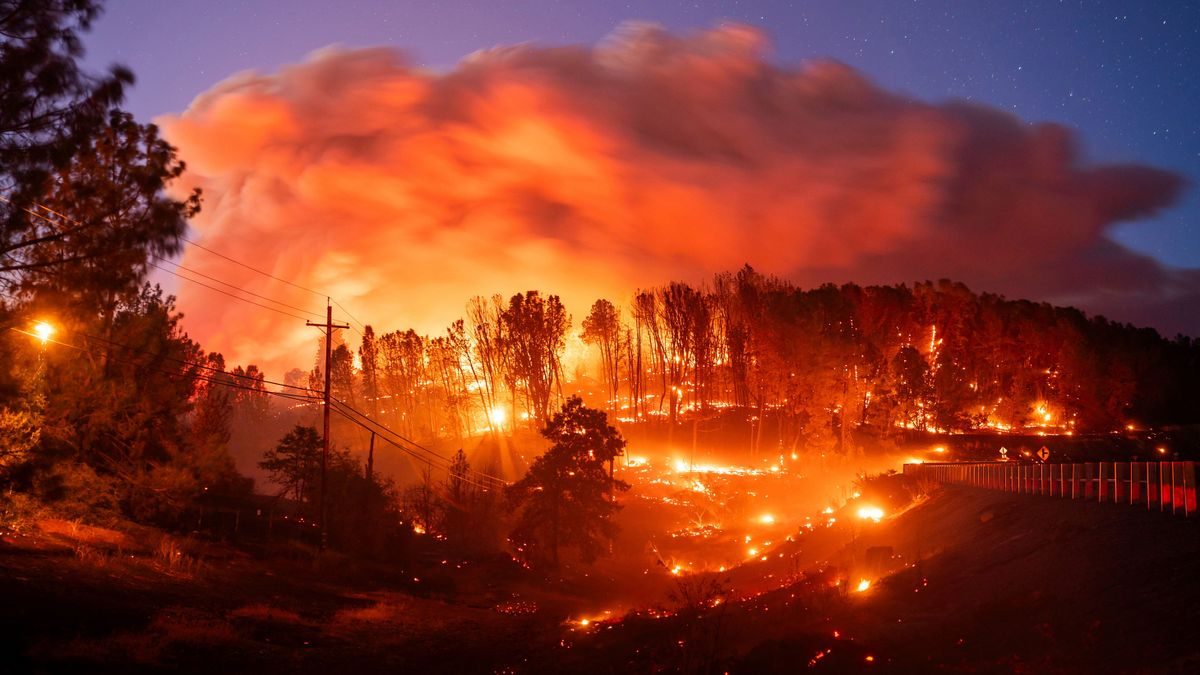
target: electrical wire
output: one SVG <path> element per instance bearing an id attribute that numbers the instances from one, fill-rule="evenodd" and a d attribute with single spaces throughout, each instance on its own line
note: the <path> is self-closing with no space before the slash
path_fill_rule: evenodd
<path id="1" fill-rule="evenodd" d="M 309 396 L 320 396 L 321 392 L 308 387 L 277 382 L 263 378 L 264 384 L 269 384 L 280 387 L 299 390 Z M 139 352 L 146 352 L 143 349 L 120 343 L 104 337 L 90 334 L 82 333 L 85 338 L 99 341 L 130 351 Z M 228 373 L 220 368 L 163 355 L 160 357 L 182 364 L 221 373 Z"/>
<path id="2" fill-rule="evenodd" d="M 181 240 L 204 251 L 222 258 L 256 273 L 321 297 L 330 297 L 329 295 L 295 283 L 271 274 L 239 261 L 231 257 L 204 246 L 192 240 L 185 237 L 180 237 Z"/>
<path id="3" fill-rule="evenodd" d="M 109 352 L 90 349 L 39 335 L 16 327 L 9 327 L 15 332 L 50 343 L 93 355 L 104 356 L 116 362 L 181 378 L 190 376 L 196 381 L 269 395 L 309 404 L 317 404 L 321 402 L 315 395 L 321 394 L 311 389 L 264 380 L 263 384 L 269 384 L 303 390 L 306 394 L 296 394 L 262 389 L 237 383 L 238 376 L 215 367 L 160 354 L 151 356 L 175 362 L 184 366 L 226 375 L 232 379 L 218 379 L 197 373 L 190 373 L 156 367 L 147 363 L 115 357 Z M 431 467 L 450 472 L 452 468 L 452 460 L 414 442 L 338 399 L 330 397 L 331 409 L 349 421 L 375 434 L 391 445 Z M 502 479 L 479 471 L 470 470 L 461 478 L 465 482 L 485 490 L 498 489 L 508 484 Z M 98 336 L 82 334 L 85 339 L 95 340 L 130 351 L 146 353 L 145 351 Z M 478 476 L 480 480 L 473 480 L 470 476 Z"/>
<path id="4" fill-rule="evenodd" d="M 426 455 L 448 465 L 453 461 L 449 458 L 445 457 L 426 447 L 402 435 L 370 417 L 365 413 L 358 410 L 338 399 L 331 397 L 331 402 L 352 413 L 365 422 L 359 424 L 366 428 L 365 424 L 371 424 L 398 439 L 402 442 L 420 451 Z M 494 483 L 494 487 L 507 485 L 509 483 L 503 479 L 480 471 L 470 470 L 471 473 Z"/>
<path id="5" fill-rule="evenodd" d="M 244 298 L 194 279 L 153 263 L 147 263 L 149 266 L 177 277 L 222 294 L 234 299 L 293 318 L 304 321 L 309 321 L 308 317 L 302 316 Z"/>
<path id="6" fill-rule="evenodd" d="M 304 291 L 327 299 L 341 310 L 351 320 L 365 331 L 366 325 L 356 317 L 342 304 L 327 294 L 290 281 L 269 273 L 205 246 L 181 235 L 180 240 L 258 274 Z M 321 317 L 320 313 L 294 306 L 244 289 L 239 286 L 189 268 L 159 255 L 151 254 L 154 258 L 201 277 L 247 294 L 305 314 Z M 251 304 L 295 318 L 307 320 L 274 308 L 256 303 L 213 287 L 152 263 L 147 263 L 152 267 L 199 285 Z M 82 222 L 37 202 L 30 202 L 34 206 L 80 227 L 85 226 Z M 59 225 L 47 216 L 25 207 L 20 207 L 23 211 L 52 225 Z M 350 327 L 362 337 L 363 331 Z M 0 201 L 11 204 L 10 200 L 0 197 Z"/>
<path id="7" fill-rule="evenodd" d="M 152 256 L 160 261 L 174 266 L 189 273 L 209 280 L 227 287 L 232 288 L 239 292 L 270 302 L 275 303 L 283 307 L 321 318 L 323 314 L 285 303 L 263 295 L 258 294 L 222 280 L 190 268 L 161 256 L 152 254 Z"/>

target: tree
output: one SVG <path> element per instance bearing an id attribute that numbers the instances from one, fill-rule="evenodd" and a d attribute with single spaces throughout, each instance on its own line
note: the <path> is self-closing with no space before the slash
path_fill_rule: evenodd
<path id="1" fill-rule="evenodd" d="M 416 525 L 418 532 L 430 534 L 441 533 L 443 529 L 441 517 L 444 507 L 441 497 L 436 492 L 432 476 L 432 468 L 429 464 L 421 468 L 421 478 L 420 482 L 406 489 L 402 497 L 402 505 L 404 512 L 409 513 L 409 519 Z"/>
<path id="2" fill-rule="evenodd" d="M 8 243 L 1 271 L 10 290 L 51 297 L 61 306 L 99 313 L 102 319 L 109 320 L 117 302 L 137 289 L 150 266 L 178 252 L 187 219 L 200 211 L 199 191 L 179 202 L 163 192 L 186 168 L 176 157 L 175 148 L 159 138 L 156 126 L 139 124 L 128 113 L 113 111 L 106 125 L 81 142 L 76 156 L 64 167 L 49 176 L 33 202 L 23 209 L 21 241 Z"/>
<path id="3" fill-rule="evenodd" d="M 582 324 L 582 339 L 587 344 L 595 345 L 600 350 L 603 379 L 608 386 L 609 406 L 615 405 L 618 399 L 619 369 L 621 358 L 621 330 L 620 311 L 607 299 L 599 299 L 593 304 L 590 312 Z"/>
<path id="4" fill-rule="evenodd" d="M 576 546 L 585 562 L 592 562 L 604 549 L 603 543 L 615 538 L 616 528 L 610 517 L 620 508 L 615 502 L 615 492 L 629 489 L 628 483 L 611 478 L 611 467 L 616 458 L 622 455 L 626 443 L 617 429 L 609 425 L 605 412 L 585 407 L 579 397 L 570 397 L 540 433 L 553 443 L 549 450 L 534 462 L 524 478 L 505 489 L 509 508 L 520 512 L 510 538 L 525 558 L 558 567 L 560 547 Z"/>
<path id="5" fill-rule="evenodd" d="M 123 100 L 124 88 L 133 82 L 132 73 L 123 67 L 113 67 L 105 77 L 94 77 L 82 71 L 78 62 L 84 52 L 79 33 L 86 32 L 100 13 L 100 3 L 92 0 L 0 0 L 0 92 L 0 188 L 10 200 L 0 205 L 2 232 L 0 250 L 10 251 L 28 239 L 28 224 L 21 209 L 40 193 L 44 179 L 51 173 L 65 165 L 102 124 L 111 108 Z"/>
<path id="6" fill-rule="evenodd" d="M 549 421 L 550 401 L 556 390 L 561 395 L 561 355 L 565 345 L 565 337 L 571 320 L 558 296 L 550 295 L 543 299 L 536 290 L 514 295 L 501 315 L 504 328 L 506 363 L 513 379 L 523 384 L 531 407 L 531 417 L 543 423 Z"/>
<path id="7" fill-rule="evenodd" d="M 212 352 L 207 358 L 207 365 L 210 370 L 203 373 L 203 378 L 198 384 L 193 405 L 192 433 L 197 444 L 223 446 L 229 443 L 231 432 L 231 421 L 236 393 L 231 385 L 235 384 L 232 374 L 226 373 L 223 355 Z"/>
<path id="8" fill-rule="evenodd" d="M 467 538 L 469 531 L 468 515 L 472 506 L 473 491 L 469 481 L 470 466 L 464 451 L 460 448 L 455 454 L 448 469 L 448 475 L 444 486 L 445 498 L 443 521 L 446 533 L 451 540 L 460 541 Z"/>
<path id="9" fill-rule="evenodd" d="M 320 458 L 323 445 L 322 438 L 314 427 L 298 425 L 284 436 L 275 448 L 266 452 L 259 466 L 269 472 L 271 480 L 282 487 L 282 496 L 289 496 L 297 501 L 306 501 L 314 487 L 315 479 L 319 479 Z"/>
<path id="10" fill-rule="evenodd" d="M 916 348 L 906 345 L 899 350 L 892 360 L 891 369 L 895 383 L 894 392 L 901 411 L 902 420 L 913 428 L 924 429 L 926 419 L 923 412 L 924 404 L 930 394 L 929 367 L 924 358 Z"/>

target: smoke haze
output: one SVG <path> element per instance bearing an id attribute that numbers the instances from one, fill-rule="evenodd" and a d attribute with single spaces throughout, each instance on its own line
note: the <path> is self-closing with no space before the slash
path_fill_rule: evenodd
<path id="1" fill-rule="evenodd" d="M 1200 270 L 1167 268 L 1109 238 L 1113 225 L 1170 207 L 1184 185 L 1179 175 L 1140 165 L 1091 166 L 1080 161 L 1071 130 L 1056 125 L 1027 123 L 997 109 L 959 102 L 925 103 L 882 89 L 845 65 L 818 61 L 795 67 L 771 64 L 763 34 L 743 25 L 678 36 L 646 25 L 627 25 L 595 47 L 511 46 L 474 53 L 448 72 L 423 71 L 394 49 L 327 49 L 275 74 L 240 73 L 198 97 L 185 112 L 159 121 L 190 166 L 186 186 L 205 190 L 204 212 L 193 222 L 202 243 L 307 287 L 330 293 L 362 320 L 383 331 L 409 327 L 436 334 L 461 314 L 468 297 L 537 289 L 562 295 L 578 323 L 593 300 L 605 296 L 622 306 L 633 289 L 677 279 L 699 282 L 745 263 L 807 286 L 825 282 L 892 283 L 947 277 L 978 290 L 1065 304 L 1174 332 L 1200 333 L 1200 301 Z M 292 366 L 309 367 L 317 334 L 298 320 L 282 317 L 185 283 L 178 289 L 187 329 L 209 349 L 223 352 L 231 363 L 258 362 L 274 377 Z M 321 312 L 323 300 L 190 248 L 181 264 L 271 297 Z"/>

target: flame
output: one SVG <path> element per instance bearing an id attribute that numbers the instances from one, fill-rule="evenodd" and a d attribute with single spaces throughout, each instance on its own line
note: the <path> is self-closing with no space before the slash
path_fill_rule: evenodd
<path id="1" fill-rule="evenodd" d="M 885 515 L 883 510 L 877 506 L 861 506 L 857 512 L 858 518 L 865 520 L 869 519 L 875 522 L 879 522 Z"/>
<path id="2" fill-rule="evenodd" d="M 488 419 L 493 426 L 499 428 L 503 427 L 507 419 L 507 414 L 504 408 L 496 406 L 498 407 L 492 407 L 488 415 Z"/>
<path id="3" fill-rule="evenodd" d="M 872 582 L 867 579 L 860 579 L 859 583 L 854 590 L 859 593 L 864 592 L 870 588 Z"/>
<path id="4" fill-rule="evenodd" d="M 42 320 L 33 326 L 33 331 L 42 344 L 46 344 L 57 331 L 52 325 Z"/>

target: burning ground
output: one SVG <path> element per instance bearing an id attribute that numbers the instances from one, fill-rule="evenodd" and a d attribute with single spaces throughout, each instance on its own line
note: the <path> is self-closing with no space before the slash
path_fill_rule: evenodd
<path id="1" fill-rule="evenodd" d="M 860 481 L 858 497 L 805 517 L 777 514 L 775 541 L 725 571 L 703 572 L 651 565 L 634 573 L 616 558 L 591 571 L 548 583 L 507 560 L 470 561 L 443 557 L 432 544 L 396 571 L 329 555 L 312 559 L 300 550 L 249 551 L 141 531 L 133 534 L 46 520 L 4 533 L 0 551 L 5 662 L 37 669 L 193 670 L 239 672 L 287 666 L 293 672 L 411 668 L 423 672 L 650 672 L 794 672 L 810 668 L 815 672 L 1096 672 L 1134 668 L 1191 673 L 1200 659 L 1191 638 L 1200 602 L 1192 576 L 1200 545 L 1195 523 L 1127 507 L 1025 497 L 964 488 L 922 489 L 899 476 Z M 658 475 L 713 482 L 714 472 L 671 472 Z M 774 490 L 779 478 L 751 475 L 755 490 Z M 646 482 L 647 497 L 662 483 Z"/>

